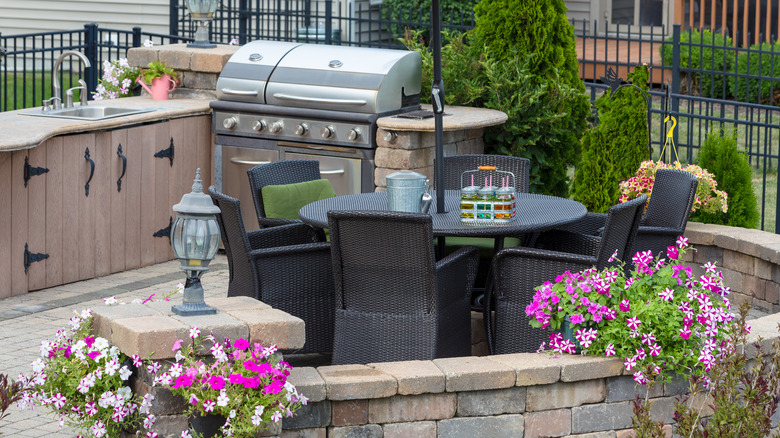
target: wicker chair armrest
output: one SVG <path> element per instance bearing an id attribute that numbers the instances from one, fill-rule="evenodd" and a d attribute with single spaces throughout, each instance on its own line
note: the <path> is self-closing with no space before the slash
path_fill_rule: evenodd
<path id="1" fill-rule="evenodd" d="M 673 235 L 675 238 L 684 234 L 684 230 L 679 228 L 659 227 L 640 226 L 637 232 L 645 235 L 662 236 L 666 236 Z"/>
<path id="2" fill-rule="evenodd" d="M 479 260 L 479 252 L 477 248 L 473 246 L 467 246 L 461 248 L 440 260 L 436 264 L 436 284 L 438 291 L 443 292 L 438 294 L 438 304 L 440 308 L 445 308 L 451 303 L 464 299 L 469 302 L 471 295 L 471 291 L 476 277 Z"/>
<path id="3" fill-rule="evenodd" d="M 487 289 L 484 299 L 483 316 L 487 337 L 488 345 L 491 353 L 495 352 L 495 339 L 493 333 L 493 295 L 501 296 L 505 293 L 511 293 L 521 291 L 530 291 L 548 281 L 554 281 L 554 276 L 550 279 L 550 267 L 553 266 L 556 274 L 562 273 L 567 270 L 575 272 L 593 267 L 597 261 L 596 257 L 540 249 L 513 247 L 500 251 L 493 259 L 494 278 L 493 287 Z M 512 261 L 512 272 L 507 272 L 504 266 L 497 266 L 510 257 Z M 506 278 L 507 275 L 514 277 L 513 281 Z M 517 277 L 519 272 L 523 272 L 521 276 Z M 516 278 L 520 278 L 519 285 Z"/>
<path id="4" fill-rule="evenodd" d="M 258 222 L 261 227 L 273 227 L 288 224 L 301 223 L 300 219 L 271 218 L 262 217 L 258 217 Z"/>
<path id="5" fill-rule="evenodd" d="M 251 249 L 271 248 L 282 246 L 318 242 L 317 234 L 314 228 L 306 224 L 299 223 L 259 229 L 251 231 L 247 233 Z"/>
<path id="6" fill-rule="evenodd" d="M 604 213 L 587 213 L 582 219 L 576 222 L 564 225 L 557 228 L 558 230 L 562 230 L 577 233 L 596 236 L 600 235 L 605 225 L 608 214 Z"/>
<path id="7" fill-rule="evenodd" d="M 267 248 L 255 249 L 248 254 L 254 260 L 262 258 L 298 255 L 307 253 L 324 252 L 330 253 L 330 242 L 320 242 L 316 243 L 310 243 Z"/>
<path id="8" fill-rule="evenodd" d="M 570 253 L 595 257 L 601 241 L 600 237 L 561 230 L 556 230 L 541 234 L 538 239 L 535 246 L 536 248 L 565 253 Z"/>

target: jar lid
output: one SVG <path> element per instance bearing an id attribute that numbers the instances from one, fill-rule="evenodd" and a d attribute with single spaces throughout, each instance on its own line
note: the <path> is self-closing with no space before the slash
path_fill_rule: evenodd
<path id="1" fill-rule="evenodd" d="M 475 193 L 479 191 L 481 187 L 477 186 L 469 186 L 461 189 L 461 192 Z"/>

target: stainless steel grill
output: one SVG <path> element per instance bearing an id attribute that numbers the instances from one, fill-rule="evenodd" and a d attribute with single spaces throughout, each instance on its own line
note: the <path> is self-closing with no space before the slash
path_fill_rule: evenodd
<path id="1" fill-rule="evenodd" d="M 421 57 L 417 52 L 281 42 L 257 41 L 243 46 L 230 58 L 217 81 L 217 100 L 212 102 L 213 128 L 216 134 L 215 175 L 217 186 L 225 193 L 239 198 L 244 206 L 244 218 L 248 228 L 257 227 L 246 174 L 249 167 L 267 162 L 288 159 L 318 159 L 323 176 L 331 181 L 338 195 L 374 191 L 374 150 L 376 146 L 376 119 L 383 116 L 418 110 L 421 85 Z"/>

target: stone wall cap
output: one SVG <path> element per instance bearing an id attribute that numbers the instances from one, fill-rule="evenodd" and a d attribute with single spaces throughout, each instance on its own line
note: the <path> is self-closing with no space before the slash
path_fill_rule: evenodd
<path id="1" fill-rule="evenodd" d="M 381 398 L 396 395 L 397 391 L 397 383 L 395 378 L 379 370 L 363 365 L 335 365 L 318 367 L 317 371 L 325 382 L 328 400 L 347 400 Z"/>
<path id="2" fill-rule="evenodd" d="M 398 394 L 405 395 L 415 395 L 427 393 L 440 393 L 445 391 L 445 377 L 443 372 L 431 361 L 402 361 L 400 362 L 393 362 L 371 363 L 367 365 L 394 377 L 398 385 Z"/>
<path id="3" fill-rule="evenodd" d="M 446 106 L 444 111 L 443 122 L 443 131 L 458 131 L 504 124 L 508 118 L 506 114 L 500 111 L 485 108 L 452 106 Z M 433 132 L 435 131 L 434 122 L 434 117 L 423 119 L 415 119 L 403 118 L 395 116 L 380 117 L 377 121 L 377 126 L 386 130 Z M 422 109 L 431 111 L 431 105 L 422 105 Z"/>
<path id="4" fill-rule="evenodd" d="M 309 399 L 309 402 L 319 402 L 325 400 L 326 396 L 326 387 L 325 382 L 315 368 L 311 367 L 295 367 L 290 372 L 288 380 L 291 384 L 295 386 L 298 391 Z"/>
<path id="5" fill-rule="evenodd" d="M 624 366 L 623 358 L 611 357 L 609 358 L 603 357 L 563 354 L 551 359 L 555 363 L 560 365 L 561 369 L 561 375 L 560 380 L 564 382 L 572 382 L 584 380 L 590 380 L 608 377 L 619 376 L 623 374 Z"/>
<path id="6" fill-rule="evenodd" d="M 461 357 L 457 358 L 450 358 L 434 359 L 433 363 L 446 375 L 446 392 L 469 391 L 506 388 L 515 386 L 516 376 L 514 369 L 484 357 Z"/>
<path id="7" fill-rule="evenodd" d="M 515 386 L 526 386 L 548 384 L 556 382 L 560 379 L 561 371 L 561 366 L 558 362 L 553 362 L 551 356 L 545 353 L 515 353 L 509 354 L 487 356 L 487 359 L 496 362 L 514 369 L 516 376 Z"/>

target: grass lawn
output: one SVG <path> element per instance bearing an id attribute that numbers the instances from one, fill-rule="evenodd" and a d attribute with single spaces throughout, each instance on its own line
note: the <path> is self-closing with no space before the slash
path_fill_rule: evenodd
<path id="1" fill-rule="evenodd" d="M 51 74 L 46 72 L 19 74 L 0 72 L 0 110 L 5 111 L 41 106 L 43 100 L 51 97 Z M 74 86 L 78 85 L 78 75 L 64 75 L 61 87 L 63 91 Z M 78 100 L 78 90 L 74 94 L 74 102 Z"/>

